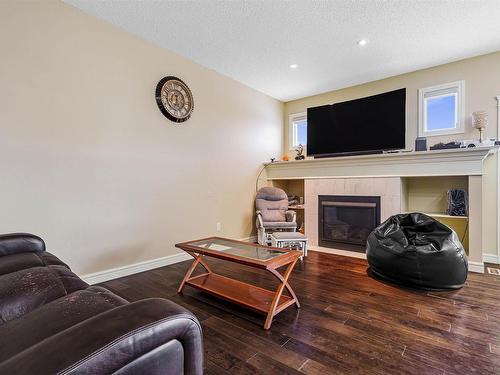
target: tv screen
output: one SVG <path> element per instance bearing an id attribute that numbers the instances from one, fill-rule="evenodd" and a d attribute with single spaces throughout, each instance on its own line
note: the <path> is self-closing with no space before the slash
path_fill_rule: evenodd
<path id="1" fill-rule="evenodd" d="M 307 109 L 307 154 L 313 156 L 335 156 L 335 154 L 349 154 L 379 152 L 385 150 L 405 149 L 405 119 L 406 89 L 397 90 L 359 99 L 311 108 Z"/>

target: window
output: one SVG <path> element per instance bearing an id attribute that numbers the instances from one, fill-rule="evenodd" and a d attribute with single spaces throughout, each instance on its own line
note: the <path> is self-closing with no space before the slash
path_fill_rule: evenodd
<path id="1" fill-rule="evenodd" d="M 289 116 L 289 127 L 290 137 L 289 135 L 290 143 L 290 149 L 294 149 L 296 147 L 300 144 L 306 147 L 307 143 L 307 113 L 301 113 L 293 114 Z"/>
<path id="2" fill-rule="evenodd" d="M 459 81 L 446 84 L 420 89 L 419 90 L 419 136 L 424 136 L 426 137 L 439 135 L 464 133 L 464 81 Z"/>

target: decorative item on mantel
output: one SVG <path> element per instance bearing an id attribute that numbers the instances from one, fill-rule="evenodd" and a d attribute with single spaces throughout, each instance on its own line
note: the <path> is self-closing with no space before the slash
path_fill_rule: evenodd
<path id="1" fill-rule="evenodd" d="M 424 137 L 417 137 L 415 141 L 415 151 L 427 151 L 427 139 Z"/>
<path id="2" fill-rule="evenodd" d="M 282 156 L 282 161 L 289 161 L 289 156 L 286 154 Z"/>
<path id="3" fill-rule="evenodd" d="M 296 148 L 295 150 L 297 154 L 295 157 L 295 160 L 304 160 L 305 158 L 304 154 L 303 156 L 304 146 L 301 144 L 299 144 Z"/>
<path id="4" fill-rule="evenodd" d="M 488 123 L 488 115 L 486 111 L 476 111 L 472 113 L 472 124 L 473 128 L 478 129 L 479 133 L 479 139 L 480 143 L 484 143 L 483 130 L 487 127 Z"/>

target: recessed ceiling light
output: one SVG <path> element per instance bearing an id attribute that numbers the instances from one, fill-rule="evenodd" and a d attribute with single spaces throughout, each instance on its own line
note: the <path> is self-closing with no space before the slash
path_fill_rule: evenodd
<path id="1" fill-rule="evenodd" d="M 291 69 L 295 69 L 298 68 L 298 64 L 292 64 L 288 67 Z"/>
<path id="2" fill-rule="evenodd" d="M 368 41 L 367 39 L 361 39 L 357 41 L 358 46 L 363 46 L 367 45 Z"/>

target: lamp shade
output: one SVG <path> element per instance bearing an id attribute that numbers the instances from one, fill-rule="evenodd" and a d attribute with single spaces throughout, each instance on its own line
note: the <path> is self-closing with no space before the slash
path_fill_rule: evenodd
<path id="1" fill-rule="evenodd" d="M 487 127 L 488 121 L 488 115 L 486 111 L 476 111 L 472 113 L 472 127 L 476 129 L 483 129 Z"/>

